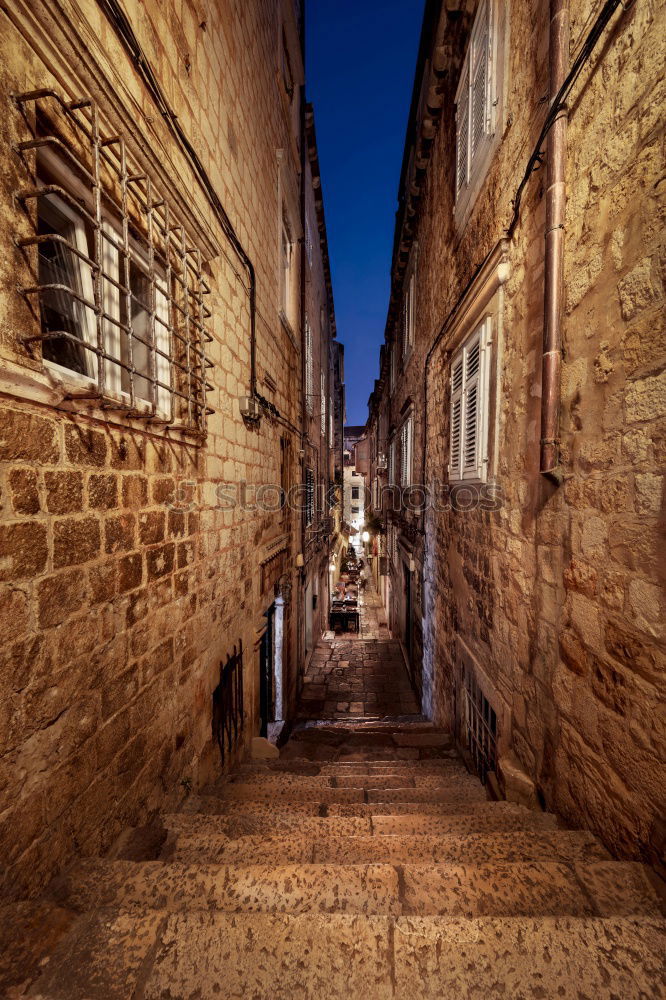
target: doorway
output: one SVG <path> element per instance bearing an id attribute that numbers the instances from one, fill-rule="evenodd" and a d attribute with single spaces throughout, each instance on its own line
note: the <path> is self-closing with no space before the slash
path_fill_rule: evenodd
<path id="1" fill-rule="evenodd" d="M 411 665 L 412 653 L 412 586 L 411 573 L 408 565 L 403 560 L 404 596 L 404 607 L 403 640 L 408 660 Z"/>
<path id="2" fill-rule="evenodd" d="M 273 685 L 275 636 L 274 632 L 275 622 L 275 603 L 265 612 L 266 626 L 260 642 L 260 736 L 267 738 L 269 723 L 273 721 Z"/>
<path id="3" fill-rule="evenodd" d="M 313 645 L 313 588 L 312 581 L 309 581 L 305 589 L 305 616 L 305 658 L 306 664 Z"/>

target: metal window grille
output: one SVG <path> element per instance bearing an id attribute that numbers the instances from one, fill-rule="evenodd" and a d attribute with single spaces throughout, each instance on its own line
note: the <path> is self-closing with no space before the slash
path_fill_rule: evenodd
<path id="1" fill-rule="evenodd" d="M 168 201 L 154 190 L 150 177 L 131 163 L 123 135 L 102 135 L 98 105 L 88 97 L 69 102 L 52 90 L 43 89 L 12 96 L 31 136 L 16 147 L 33 183 L 16 194 L 33 219 L 39 218 L 39 203 L 50 195 L 80 214 L 91 236 L 89 254 L 60 234 L 39 232 L 15 242 L 26 249 L 58 244 L 59 250 L 90 274 L 91 299 L 65 281 L 43 282 L 40 278 L 20 291 L 30 302 L 36 296 L 42 311 L 42 333 L 26 338 L 27 346 L 39 342 L 44 356 L 50 341 L 68 342 L 69 349 L 88 359 L 91 389 L 86 395 L 105 409 L 118 410 L 165 426 L 176 425 L 205 438 L 207 418 L 214 411 L 206 405 L 206 393 L 211 390 L 206 371 L 214 366 L 205 355 L 205 345 L 213 340 L 206 323 L 212 316 L 203 299 L 211 290 L 203 275 L 201 250 L 191 244 L 184 227 L 173 219 Z M 54 294 L 94 317 L 89 338 L 68 330 L 51 330 L 44 322 L 44 302 Z M 31 154 L 56 157 L 85 189 L 86 198 L 76 198 L 66 186 L 40 182 Z M 107 290 L 111 289 L 119 308 L 109 309 Z M 138 268 L 141 288 L 139 293 L 130 273 Z M 109 247 L 118 265 L 109 269 Z"/>
<path id="2" fill-rule="evenodd" d="M 239 744 L 244 725 L 243 670 L 243 652 L 242 641 L 237 649 L 234 645 L 232 655 L 228 657 L 225 663 L 220 663 L 220 680 L 212 695 L 213 704 L 212 725 L 213 739 L 217 742 L 223 765 L 226 753 L 231 753 Z"/>
<path id="3" fill-rule="evenodd" d="M 312 525 L 314 519 L 315 499 L 315 486 L 314 473 L 312 469 L 308 467 L 305 471 L 305 521 L 306 527 Z"/>
<path id="4" fill-rule="evenodd" d="M 488 773 L 497 771 L 497 744 L 498 730 L 496 713 L 472 674 L 467 670 L 464 677 L 464 710 L 463 715 L 464 737 L 476 770 L 485 785 Z"/>

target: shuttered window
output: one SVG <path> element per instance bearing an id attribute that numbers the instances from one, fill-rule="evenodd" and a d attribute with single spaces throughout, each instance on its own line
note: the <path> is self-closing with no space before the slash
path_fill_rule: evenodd
<path id="1" fill-rule="evenodd" d="M 480 166 L 483 152 L 488 140 L 494 133 L 493 110 L 493 7 L 492 0 L 481 0 L 476 15 L 456 97 L 456 197 L 460 196 L 474 180 L 475 172 Z"/>
<path id="2" fill-rule="evenodd" d="M 412 449 L 413 427 L 412 417 L 410 416 L 403 424 L 401 429 L 400 466 L 400 483 L 403 488 L 410 487 L 412 480 Z"/>
<path id="3" fill-rule="evenodd" d="M 312 416 L 313 410 L 314 380 L 313 363 L 313 343 L 312 330 L 308 319 L 306 315 L 305 322 L 305 367 L 306 385 L 305 389 L 306 397 L 306 408 L 308 413 Z"/>
<path id="4" fill-rule="evenodd" d="M 320 373 L 320 409 L 321 429 L 321 433 L 324 438 L 326 435 L 326 380 L 325 373 L 322 369 Z"/>
<path id="5" fill-rule="evenodd" d="M 449 478 L 454 481 L 467 480 L 485 480 L 487 468 L 487 441 L 489 386 L 489 364 L 491 321 L 487 317 L 465 342 L 452 360 L 450 380 L 450 421 Z"/>
<path id="6" fill-rule="evenodd" d="M 414 301 L 415 279 L 414 271 L 412 272 L 407 283 L 403 307 L 403 339 L 402 348 L 403 360 L 409 355 L 414 339 Z"/>

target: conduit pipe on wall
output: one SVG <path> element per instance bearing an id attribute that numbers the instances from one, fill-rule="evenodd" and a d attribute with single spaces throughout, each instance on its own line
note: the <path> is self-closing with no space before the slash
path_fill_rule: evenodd
<path id="1" fill-rule="evenodd" d="M 561 375 L 564 243 L 566 202 L 566 171 L 568 111 L 566 105 L 560 105 L 548 136 L 547 157 L 545 255 L 544 268 L 544 326 L 543 330 L 540 471 L 544 475 L 557 477 L 559 462 L 560 381 Z M 551 102 L 555 102 L 566 79 L 569 56 L 569 0 L 550 0 L 549 56 L 549 93 Z"/>

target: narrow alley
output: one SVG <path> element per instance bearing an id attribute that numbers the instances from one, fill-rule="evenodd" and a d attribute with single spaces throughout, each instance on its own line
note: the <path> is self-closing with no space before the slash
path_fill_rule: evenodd
<path id="1" fill-rule="evenodd" d="M 666 383 L 664 203 L 666 0 L 5 0 L 0 9 L 0 998 L 22 1000 L 661 1000 L 666 994 L 666 599 L 664 565 Z"/>
<path id="2" fill-rule="evenodd" d="M 382 718 L 386 716 L 399 717 L 419 716 L 419 707 L 409 681 L 399 641 L 390 637 L 385 612 L 371 578 L 367 588 L 360 596 L 360 627 L 358 633 L 350 632 L 338 636 L 327 630 L 318 643 L 308 665 L 300 697 L 299 717 L 306 719 L 349 719 L 364 717 Z"/>

